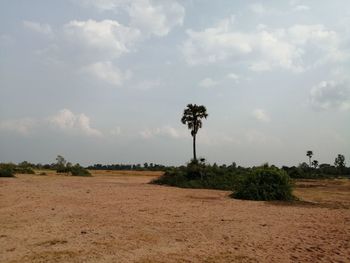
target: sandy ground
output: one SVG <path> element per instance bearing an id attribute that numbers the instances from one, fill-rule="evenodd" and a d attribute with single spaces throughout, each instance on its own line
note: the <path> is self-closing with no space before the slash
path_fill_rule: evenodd
<path id="1" fill-rule="evenodd" d="M 20 175 L 15 178 L 0 178 L 0 262 L 174 262 L 350 262 L 350 181 L 324 181 L 320 182 L 306 181 L 299 182 L 295 193 L 309 202 L 290 204 L 232 200 L 227 191 L 182 189 L 146 184 L 153 177 L 145 176 L 116 175 L 105 173 L 89 178 L 82 178 L 50 175 L 46 176 Z"/>

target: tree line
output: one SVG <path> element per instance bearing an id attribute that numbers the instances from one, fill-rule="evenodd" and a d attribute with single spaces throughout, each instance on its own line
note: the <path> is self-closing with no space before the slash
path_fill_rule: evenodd
<path id="1" fill-rule="evenodd" d="M 69 172 L 73 170 L 78 170 L 84 168 L 92 170 L 124 170 L 147 171 L 168 171 L 176 168 L 183 169 L 187 165 L 177 166 L 168 166 L 160 164 L 150 163 L 145 162 L 144 164 L 95 164 L 83 167 L 78 164 L 73 165 L 72 163 L 66 161 L 62 155 L 57 155 L 56 162 L 49 164 L 35 164 L 25 161 L 18 164 L 0 164 L 0 168 L 5 167 L 19 173 L 32 173 L 32 169 L 45 169 L 56 170 L 59 172 Z M 307 150 L 306 154 L 309 163 L 304 162 L 296 166 L 282 166 L 282 169 L 292 178 L 320 178 L 335 177 L 345 175 L 350 176 L 350 167 L 346 167 L 345 156 L 341 154 L 337 155 L 333 165 L 325 163 L 319 164 L 318 160 L 311 158 L 315 155 L 312 150 Z M 193 158 L 189 164 L 200 167 L 204 165 L 208 166 L 210 171 L 213 167 L 214 170 L 220 169 L 222 171 L 228 170 L 228 172 L 238 168 L 243 171 L 243 170 L 251 168 L 238 167 L 234 161 L 231 165 L 223 164 L 219 166 L 215 163 L 212 165 L 205 164 L 205 159 L 203 158 L 197 159 L 196 144 L 196 140 L 198 132 L 203 126 L 202 120 L 208 117 L 207 109 L 204 105 L 188 104 L 184 110 L 182 115 L 181 122 L 187 126 L 193 139 L 192 143 L 193 149 Z"/>

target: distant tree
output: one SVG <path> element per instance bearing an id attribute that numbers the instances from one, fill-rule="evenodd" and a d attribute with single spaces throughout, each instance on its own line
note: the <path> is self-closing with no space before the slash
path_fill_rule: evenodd
<path id="1" fill-rule="evenodd" d="M 304 171 L 309 170 L 309 165 L 305 162 L 304 162 L 298 165 L 299 170 L 300 169 Z"/>
<path id="2" fill-rule="evenodd" d="M 309 165 L 311 168 L 312 162 L 311 164 L 311 159 L 313 155 L 313 153 L 310 149 L 308 152 L 307 150 L 306 156 L 308 156 L 309 160 Z"/>
<path id="3" fill-rule="evenodd" d="M 236 162 L 232 162 L 232 164 L 230 165 L 234 170 L 235 168 L 236 170 L 237 166 Z"/>
<path id="4" fill-rule="evenodd" d="M 53 167 L 55 167 L 57 172 L 58 172 L 62 173 L 67 172 L 66 169 L 67 162 L 63 156 L 59 155 L 56 158 L 56 165 L 55 163 Z M 70 162 L 69 165 L 71 165 Z"/>
<path id="5" fill-rule="evenodd" d="M 206 107 L 202 105 L 190 104 L 188 104 L 183 113 L 183 115 L 181 121 L 183 124 L 187 124 L 189 130 L 190 129 L 191 130 L 191 134 L 193 138 L 193 160 L 197 162 L 196 151 L 196 136 L 199 129 L 202 128 L 202 121 L 201 119 L 205 118 L 205 120 L 208 116 L 208 115 L 206 111 Z"/>
<path id="6" fill-rule="evenodd" d="M 345 163 L 345 159 L 344 155 L 340 154 L 338 154 L 338 155 L 335 159 L 334 165 L 338 168 L 344 168 L 346 164 Z"/>
<path id="7" fill-rule="evenodd" d="M 323 169 L 321 168 L 326 168 L 331 167 L 331 165 L 326 163 L 323 163 L 319 165 L 319 168 Z"/>
<path id="8" fill-rule="evenodd" d="M 63 156 L 59 155 L 56 157 L 57 165 L 60 166 L 65 166 L 67 162 L 64 158 Z"/>
<path id="9" fill-rule="evenodd" d="M 30 163 L 26 161 L 24 161 L 20 163 L 19 162 L 18 166 L 23 167 L 30 167 L 34 166 Z"/>
<path id="10" fill-rule="evenodd" d="M 318 161 L 317 160 L 313 160 L 312 162 L 312 166 L 315 168 L 319 167 L 318 166 Z"/>

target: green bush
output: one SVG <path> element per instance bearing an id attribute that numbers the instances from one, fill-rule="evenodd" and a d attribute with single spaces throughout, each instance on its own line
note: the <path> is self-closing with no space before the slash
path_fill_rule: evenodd
<path id="1" fill-rule="evenodd" d="M 13 170 L 10 169 L 0 168 L 0 177 L 14 177 L 14 173 Z"/>
<path id="2" fill-rule="evenodd" d="M 289 177 L 286 172 L 275 167 L 264 166 L 255 168 L 248 174 L 244 177 L 242 181 L 238 184 L 236 189 L 231 196 L 235 198 L 241 199 L 252 200 L 293 200 L 292 189 L 292 185 Z"/>
<path id="3" fill-rule="evenodd" d="M 34 170 L 30 167 L 21 166 L 11 163 L 1 163 L 0 165 L 0 169 L 8 171 L 9 172 L 4 172 L 6 173 L 10 172 L 14 174 L 16 173 L 21 174 L 35 174 Z"/>
<path id="4" fill-rule="evenodd" d="M 91 173 L 86 169 L 82 167 L 78 164 L 76 165 L 75 165 L 69 168 L 69 172 L 70 172 L 72 176 L 91 176 Z"/>
<path id="5" fill-rule="evenodd" d="M 0 177 L 14 177 L 16 165 L 12 163 L 0 163 Z"/>
<path id="6" fill-rule="evenodd" d="M 64 167 L 58 167 L 56 170 L 57 173 L 69 173 L 70 172 L 72 167 L 68 167 L 62 166 Z"/>
<path id="7" fill-rule="evenodd" d="M 174 186 L 184 188 L 197 188 L 208 189 L 233 190 L 242 176 L 247 173 L 249 169 L 232 167 L 220 167 L 215 164 L 211 166 L 212 165 L 207 165 L 202 162 L 197 162 L 191 161 L 187 166 L 183 166 L 167 170 L 164 175 L 150 182 L 154 184 Z"/>
<path id="8" fill-rule="evenodd" d="M 32 168 L 28 167 L 17 167 L 15 170 L 16 173 L 23 174 L 35 174 L 34 170 Z"/>
<path id="9" fill-rule="evenodd" d="M 91 174 L 89 171 L 78 164 L 72 165 L 71 163 L 67 163 L 67 164 L 57 166 L 56 171 L 58 173 L 64 173 L 69 174 L 73 176 L 91 176 Z"/>

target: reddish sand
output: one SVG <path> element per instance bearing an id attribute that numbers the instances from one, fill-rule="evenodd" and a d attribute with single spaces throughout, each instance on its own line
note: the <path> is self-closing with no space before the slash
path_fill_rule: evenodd
<path id="1" fill-rule="evenodd" d="M 0 262 L 171 262 L 350 262 L 350 195 L 349 188 L 343 188 L 341 205 L 332 205 L 332 199 L 327 198 L 327 185 L 321 188 L 302 185 L 295 192 L 314 203 L 303 202 L 291 204 L 235 200 L 228 197 L 230 193 L 225 191 L 182 189 L 146 184 L 152 178 L 148 176 L 116 176 L 103 174 L 90 178 L 73 177 L 52 175 L 46 176 L 19 175 L 15 178 L 0 178 Z M 316 194 L 317 200 L 313 199 L 318 190 L 314 189 L 321 189 L 326 195 Z M 335 195 L 330 187 L 329 193 Z"/>

